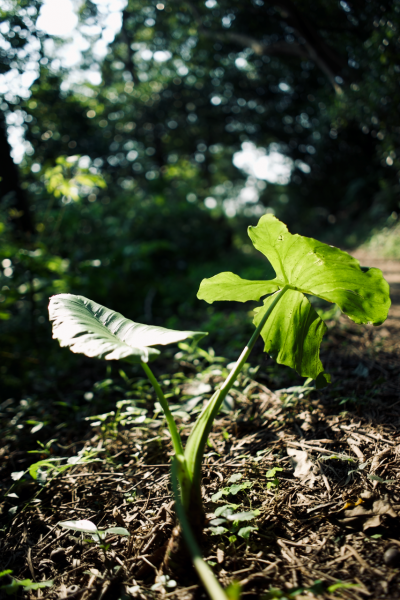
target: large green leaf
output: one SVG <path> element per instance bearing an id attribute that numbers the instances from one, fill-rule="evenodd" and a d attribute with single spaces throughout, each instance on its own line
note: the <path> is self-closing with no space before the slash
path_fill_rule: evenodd
<path id="1" fill-rule="evenodd" d="M 319 387 L 331 381 L 329 376 L 324 373 L 324 369 L 319 357 L 319 350 L 322 338 L 326 330 L 326 326 L 304 295 L 292 290 L 288 290 L 274 309 L 263 328 L 261 334 L 265 344 L 264 348 L 266 352 L 280 364 L 290 366 L 302 375 L 317 380 Z M 270 296 L 264 300 L 263 306 L 255 309 L 254 325 L 258 326 L 275 296 Z"/>
<path id="2" fill-rule="evenodd" d="M 275 270 L 276 278 L 265 282 L 244 280 L 232 273 L 225 272 L 201 282 L 198 297 L 210 303 L 216 300 L 257 301 L 262 297 L 285 287 L 289 288 L 273 310 L 261 333 L 265 343 L 265 350 L 279 362 L 295 369 L 300 375 L 317 379 L 320 384 L 328 380 L 319 358 L 319 347 L 326 327 L 304 295 L 312 295 L 336 304 L 355 322 L 379 325 L 386 319 L 390 305 L 389 286 L 379 269 L 361 267 L 358 261 L 345 252 L 311 238 L 291 234 L 285 225 L 272 215 L 264 215 L 256 227 L 249 227 L 249 235 L 255 247 L 265 255 Z M 254 322 L 257 326 L 274 298 L 265 299 L 264 306 L 258 309 Z"/>
<path id="3" fill-rule="evenodd" d="M 68 346 L 74 353 L 82 353 L 90 357 L 103 358 L 107 360 L 125 359 L 130 362 L 147 362 L 161 353 L 151 346 L 164 345 L 178 342 L 188 338 L 199 339 L 208 334 L 203 332 L 179 331 L 136 323 L 111 310 L 84 297 L 70 294 L 61 294 L 51 297 L 49 307 L 49 313 L 50 319 L 53 323 L 53 338 L 58 339 L 61 346 Z"/>
<path id="4" fill-rule="evenodd" d="M 320 242 L 314 239 L 290 234 L 286 226 L 272 215 L 264 215 L 256 227 L 249 227 L 249 235 L 255 247 L 267 257 L 276 272 L 275 283 L 280 287 L 289 284 L 292 289 L 321 298 L 338 305 L 344 313 L 357 323 L 380 325 L 386 318 L 390 307 L 389 286 L 378 268 L 361 268 L 359 261 L 339 249 Z"/>

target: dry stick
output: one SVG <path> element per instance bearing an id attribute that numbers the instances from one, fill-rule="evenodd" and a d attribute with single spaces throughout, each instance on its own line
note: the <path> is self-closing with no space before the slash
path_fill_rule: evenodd
<path id="1" fill-rule="evenodd" d="M 199 586 L 196 584 L 188 587 L 180 588 L 179 589 L 180 594 L 182 592 L 190 591 L 198 588 Z M 165 594 L 164 597 L 169 597 L 177 594 L 176 589 L 175 591 Z"/>
<path id="2" fill-rule="evenodd" d="M 57 523 L 43 538 L 38 541 L 36 545 L 43 543 L 44 540 L 47 539 L 48 536 L 55 531 L 58 525 Z"/>
<path id="3" fill-rule="evenodd" d="M 278 540 L 282 540 L 284 543 L 284 544 L 300 547 L 312 547 L 319 548 L 319 550 L 321 546 L 319 545 L 307 543 L 303 543 L 290 541 L 282 538 L 278 538 Z"/>
<path id="4" fill-rule="evenodd" d="M 358 562 L 366 569 L 372 571 L 377 574 L 384 577 L 384 573 L 379 569 L 370 566 L 360 555 L 357 551 L 356 549 L 349 545 L 346 545 L 345 548 L 350 552 L 351 552 Z"/>
<path id="5" fill-rule="evenodd" d="M 61 535 L 50 542 L 45 546 L 41 549 L 39 551 L 36 555 L 36 559 L 38 557 L 48 548 L 55 542 L 59 541 L 60 539 L 66 535 L 67 535 L 68 531 L 65 532 L 61 534 Z M 50 531 L 45 537 L 51 533 Z M 58 526 L 56 525 L 54 529 L 52 531 Z"/>
<path id="6" fill-rule="evenodd" d="M 32 561 L 31 552 L 32 548 L 30 547 L 28 548 L 27 557 L 27 561 L 29 568 L 30 572 L 32 576 L 33 581 L 36 582 L 36 578 L 35 575 Z"/>
<path id="7" fill-rule="evenodd" d="M 328 540 L 328 538 L 323 538 L 322 542 L 317 550 L 313 555 L 313 558 L 315 558 L 326 544 Z"/>
<path id="8" fill-rule="evenodd" d="M 350 552 L 348 552 L 348 553 L 334 559 L 324 564 L 325 567 L 329 567 L 335 563 L 347 560 L 351 556 L 353 556 L 354 555 Z"/>
<path id="9" fill-rule="evenodd" d="M 328 450 L 324 448 L 312 446 L 305 443 L 301 443 L 289 441 L 287 444 L 289 446 L 294 446 L 302 448 L 305 448 L 314 451 L 319 452 L 322 454 L 332 455 L 336 455 L 341 457 L 350 458 L 354 460 L 353 457 L 347 455 L 342 453 L 329 450 Z"/>
<path id="10" fill-rule="evenodd" d="M 392 445 L 396 445 L 396 442 L 368 433 L 361 429 L 355 429 L 354 428 L 354 432 L 359 433 L 377 441 L 381 441 Z M 345 431 L 349 431 L 352 432 L 353 430 L 345 426 L 342 425 L 339 427 Z"/>
<path id="11" fill-rule="evenodd" d="M 330 486 L 327 478 L 323 471 L 323 468 L 321 462 L 318 461 L 318 462 L 320 473 L 324 483 L 327 490 L 329 500 L 331 497 L 331 488 Z"/>
<path id="12" fill-rule="evenodd" d="M 96 579 L 96 575 L 92 575 L 89 580 L 88 582 L 87 589 L 88 589 L 92 588 L 93 584 L 94 583 Z M 85 593 L 87 592 L 83 592 L 83 594 L 81 600 L 83 600 L 89 597 L 91 593 L 87 594 Z"/>
<path id="13" fill-rule="evenodd" d="M 137 558 L 139 558 L 145 562 L 151 567 L 155 570 L 156 574 L 158 573 L 157 568 L 149 561 L 143 556 L 139 557 Z"/>
<path id="14" fill-rule="evenodd" d="M 277 562 L 272 563 L 263 559 L 254 557 L 250 558 L 246 558 L 245 556 L 245 560 L 253 561 L 263 563 L 268 565 L 269 566 L 262 571 L 265 572 L 266 572 L 270 570 L 278 564 L 278 562 L 282 562 L 280 560 L 276 561 Z"/>

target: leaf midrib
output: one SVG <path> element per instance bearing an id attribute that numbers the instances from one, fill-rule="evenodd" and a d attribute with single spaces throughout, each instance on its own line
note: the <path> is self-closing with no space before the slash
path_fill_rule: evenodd
<path id="1" fill-rule="evenodd" d="M 284 287 L 285 285 L 290 289 L 301 293 L 307 295 L 313 296 L 327 301 L 331 303 L 335 303 L 330 299 L 320 294 L 316 294 L 310 290 L 295 286 L 289 283 L 285 283 L 277 279 L 272 280 L 279 286 Z M 353 290 L 342 287 L 336 287 L 324 293 L 331 293 L 339 291 L 344 291 L 357 297 L 364 299 L 365 297 Z"/>
<path id="2" fill-rule="evenodd" d="M 80 319 L 78 314 L 74 314 L 73 309 L 70 309 L 72 317 L 78 325 L 88 328 L 88 324 L 82 323 L 82 317 L 92 318 L 96 322 L 94 327 L 93 323 L 89 323 L 92 334 L 103 336 L 105 331 L 112 342 L 122 346 L 123 345 L 132 350 L 141 350 L 148 349 L 148 346 L 134 346 L 121 339 L 116 333 L 112 332 L 106 324 L 100 320 L 100 319 L 89 305 L 87 305 L 83 300 L 81 306 L 77 306 L 79 312 L 83 313 Z M 105 320 L 109 322 L 113 320 L 113 314 L 105 315 Z M 87 331 L 83 331 L 73 337 L 77 338 L 90 332 Z"/>

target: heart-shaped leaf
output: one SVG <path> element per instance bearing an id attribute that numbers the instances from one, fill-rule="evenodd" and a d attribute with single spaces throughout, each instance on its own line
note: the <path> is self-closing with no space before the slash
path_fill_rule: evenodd
<path id="1" fill-rule="evenodd" d="M 124 317 L 120 314 L 84 297 L 71 294 L 62 294 L 51 297 L 49 307 L 49 317 L 53 324 L 53 338 L 58 339 L 61 346 L 67 346 L 75 353 L 82 353 L 89 357 L 103 358 L 107 360 L 114 360 L 123 359 L 129 362 L 147 362 L 157 357 L 160 353 L 158 349 L 151 347 L 157 345 L 166 345 L 184 340 L 188 338 L 199 339 L 208 334 L 204 332 L 179 331 L 136 323 Z"/>
<path id="2" fill-rule="evenodd" d="M 310 238 L 290 234 L 286 226 L 271 214 L 263 216 L 256 227 L 249 227 L 249 235 L 255 247 L 266 256 L 277 274 L 274 280 L 258 281 L 244 280 L 230 272 L 225 272 L 201 282 L 198 297 L 211 303 L 217 300 L 232 300 L 244 302 L 248 300 L 259 300 L 262 296 L 273 293 L 284 287 L 288 288 L 271 313 L 261 333 L 265 343 L 265 349 L 277 362 L 294 368 L 300 375 L 316 379 L 319 387 L 329 381 L 319 358 L 319 348 L 326 326 L 311 305 L 305 295 L 312 295 L 336 304 L 355 322 L 378 325 L 386 319 L 390 305 L 389 286 L 379 269 L 360 267 L 359 262 L 344 251 Z M 271 295 L 256 312 L 254 322 L 257 326 L 275 297 Z"/>
<path id="3" fill-rule="evenodd" d="M 88 533 L 92 535 L 97 536 L 101 539 L 105 539 L 107 535 L 113 535 L 130 536 L 129 532 L 126 528 L 120 527 L 112 527 L 105 530 L 99 530 L 94 523 L 89 520 L 74 520 L 61 522 L 58 525 L 66 529 L 72 530 L 84 533 Z"/>
<path id="4" fill-rule="evenodd" d="M 58 524 L 63 528 L 86 533 L 95 533 L 98 531 L 95 524 L 89 520 L 83 519 L 85 520 L 76 520 L 61 522 Z"/>

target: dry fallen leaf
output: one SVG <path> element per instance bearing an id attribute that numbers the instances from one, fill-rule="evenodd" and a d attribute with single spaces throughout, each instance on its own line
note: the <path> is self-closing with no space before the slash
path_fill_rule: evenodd
<path id="1" fill-rule="evenodd" d="M 365 531 L 369 529 L 388 525 L 391 520 L 391 525 L 395 526 L 396 522 L 392 520 L 400 521 L 398 515 L 390 503 L 388 496 L 380 499 L 379 495 L 366 491 L 361 494 L 360 500 L 349 509 L 349 503 L 346 503 L 343 509 L 337 513 L 337 519 L 340 524 L 356 529 L 361 529 Z"/>
<path id="2" fill-rule="evenodd" d="M 294 472 L 293 475 L 300 480 L 302 484 L 312 487 L 317 479 L 316 473 L 319 472 L 315 464 L 310 460 L 306 451 L 297 450 L 292 448 L 287 448 L 287 452 L 291 459 L 292 464 L 294 468 Z"/>
<path id="3" fill-rule="evenodd" d="M 119 510 L 115 505 L 112 512 L 112 514 L 115 520 L 119 525 L 126 526 L 126 524 Z"/>
<path id="4" fill-rule="evenodd" d="M 392 448 L 388 448 L 384 450 L 375 455 L 371 463 L 370 470 L 370 474 L 374 474 L 377 468 L 378 468 L 383 457 L 388 454 L 392 452 Z"/>

